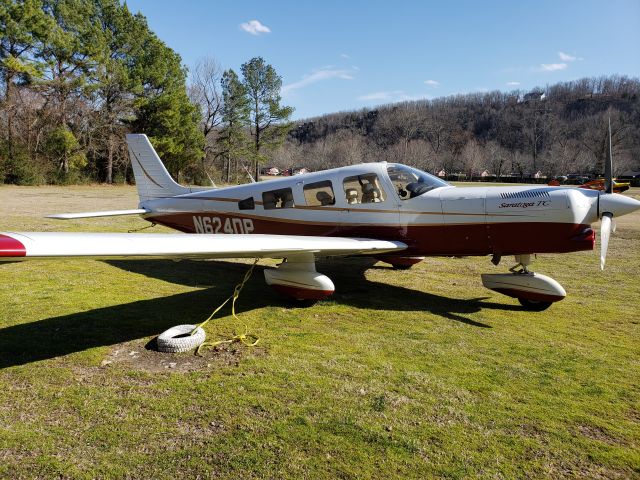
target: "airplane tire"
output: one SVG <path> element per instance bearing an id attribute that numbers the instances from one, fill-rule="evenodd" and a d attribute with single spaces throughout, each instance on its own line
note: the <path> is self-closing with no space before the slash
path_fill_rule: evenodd
<path id="1" fill-rule="evenodd" d="M 552 302 L 536 301 L 523 298 L 517 298 L 525 310 L 532 311 L 543 311 L 551 306 Z"/>
<path id="2" fill-rule="evenodd" d="M 185 324 L 172 327 L 161 334 L 157 338 L 157 347 L 158 351 L 166 353 L 178 353 L 185 352 L 196 349 L 205 341 L 206 335 L 203 329 L 199 327 L 193 335 L 190 334 L 196 326 L 194 325 Z"/>
<path id="3" fill-rule="evenodd" d="M 413 265 L 395 264 L 391 264 L 393 270 L 407 270 L 411 269 Z"/>
<path id="4" fill-rule="evenodd" d="M 296 308 L 308 308 L 313 306 L 318 303 L 319 299 L 303 299 L 287 298 L 288 302 L 291 307 Z"/>

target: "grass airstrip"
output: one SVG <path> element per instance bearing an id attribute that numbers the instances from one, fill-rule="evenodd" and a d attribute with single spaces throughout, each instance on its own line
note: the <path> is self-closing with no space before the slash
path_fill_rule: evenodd
<path id="1" fill-rule="evenodd" d="M 485 258 L 430 258 L 406 272 L 360 259 L 322 261 L 318 269 L 332 278 L 338 289 L 332 298 L 305 309 L 292 306 L 263 284 L 262 269 L 276 262 L 262 261 L 238 301 L 239 317 L 261 340 L 254 349 L 238 344 L 204 351 L 204 356 L 160 354 L 146 348 L 155 336 L 172 325 L 201 322 L 229 294 L 249 266 L 247 261 L 116 261 L 64 260 L 0 264 L 0 478 L 484 478 L 640 478 L 640 212 L 619 219 L 604 272 L 600 272 L 598 251 L 539 256 L 532 269 L 556 278 L 567 290 L 568 298 L 542 313 L 524 312 L 513 300 L 482 288 L 480 272 L 505 272 L 512 258 L 495 267 Z M 42 218 L 45 213 L 136 208 L 137 196 L 134 187 L 5 187 L 0 187 L 0 230 L 126 231 L 147 226 L 135 217 L 58 222 Z M 209 340 L 225 338 L 244 328 L 225 311 L 206 327 Z M 626 193 L 639 198 L 640 189 Z"/>

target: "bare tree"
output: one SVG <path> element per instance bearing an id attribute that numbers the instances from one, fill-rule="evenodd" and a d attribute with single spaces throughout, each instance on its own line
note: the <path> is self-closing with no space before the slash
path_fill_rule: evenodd
<path id="1" fill-rule="evenodd" d="M 495 175 L 498 180 L 505 173 L 508 157 L 507 151 L 494 141 L 490 141 L 485 147 L 485 159 L 484 166 L 488 169 L 490 174 Z"/>
<path id="2" fill-rule="evenodd" d="M 471 139 L 466 144 L 462 150 L 461 155 L 461 161 L 463 169 L 468 178 L 470 179 L 474 177 L 474 175 L 478 174 L 484 159 L 483 152 L 480 144 L 475 139 Z"/>
<path id="3" fill-rule="evenodd" d="M 205 158 L 203 161 L 209 160 L 214 156 L 215 146 L 215 134 L 222 121 L 222 110 L 223 102 L 220 84 L 222 76 L 222 69 L 215 59 L 211 57 L 205 57 L 197 61 L 191 77 L 191 82 L 188 88 L 188 92 L 191 102 L 199 106 L 201 113 L 201 129 L 205 138 Z"/>

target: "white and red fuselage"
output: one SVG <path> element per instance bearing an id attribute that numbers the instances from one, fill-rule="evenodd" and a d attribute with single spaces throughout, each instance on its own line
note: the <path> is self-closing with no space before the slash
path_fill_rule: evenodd
<path id="1" fill-rule="evenodd" d="M 223 234 L 266 234 L 370 238 L 399 241 L 408 245 L 398 256 L 432 256 L 509 255 L 531 253 L 559 253 L 593 249 L 595 237 L 590 225 L 598 219 L 598 192 L 567 187 L 530 186 L 478 187 L 454 187 L 437 181 L 431 190 L 413 197 L 406 190 L 404 199 L 397 190 L 407 185 L 391 177 L 404 167 L 396 164 L 368 163 L 286 178 L 187 194 L 169 198 L 159 198 L 140 203 L 140 207 L 150 211 L 143 216 L 146 220 L 188 233 Z M 359 191 L 355 202 L 347 197 L 347 191 L 360 185 L 353 178 L 360 177 L 365 185 L 372 179 L 379 194 L 371 202 Z M 282 199 L 278 208 L 265 204 L 264 195 L 270 192 L 290 190 L 288 203 Z M 323 206 L 316 197 L 318 191 L 333 192 L 332 200 Z M 308 189 L 309 185 L 322 185 L 315 189 Z"/>

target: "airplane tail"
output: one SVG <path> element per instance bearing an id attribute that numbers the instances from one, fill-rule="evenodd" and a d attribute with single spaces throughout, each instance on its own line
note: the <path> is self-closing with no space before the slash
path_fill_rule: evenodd
<path id="1" fill-rule="evenodd" d="M 174 181 L 166 169 L 146 135 L 142 134 L 127 134 L 126 138 L 130 158 L 133 169 L 140 200 L 141 202 L 157 198 L 165 198 L 190 193 L 195 190 L 180 185 Z"/>

